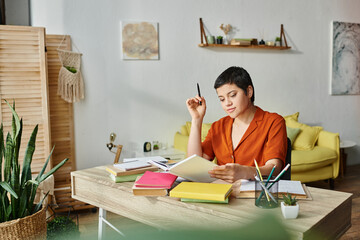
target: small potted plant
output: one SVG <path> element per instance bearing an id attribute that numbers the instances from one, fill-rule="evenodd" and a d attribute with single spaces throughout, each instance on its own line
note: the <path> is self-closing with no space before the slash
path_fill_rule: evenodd
<path id="1" fill-rule="evenodd" d="M 296 196 L 294 197 L 290 196 L 292 195 L 288 193 L 285 195 L 283 195 L 283 202 L 281 202 L 281 207 L 282 213 L 285 219 L 293 219 L 297 218 L 299 211 L 299 206 L 297 202 Z"/>
<path id="2" fill-rule="evenodd" d="M 281 41 L 280 37 L 276 37 L 275 40 L 275 46 L 281 46 Z"/>
<path id="3" fill-rule="evenodd" d="M 221 36 L 217 36 L 216 41 L 217 44 L 222 44 L 223 37 Z"/>

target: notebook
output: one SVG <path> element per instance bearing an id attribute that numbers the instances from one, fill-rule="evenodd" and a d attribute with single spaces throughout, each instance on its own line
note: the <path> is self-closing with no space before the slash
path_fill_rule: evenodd
<path id="1" fill-rule="evenodd" d="M 127 171 L 142 168 L 153 166 L 151 164 L 146 162 L 134 160 L 134 161 L 122 163 L 112 165 L 114 166 L 114 167 L 124 171 Z"/>
<path id="2" fill-rule="evenodd" d="M 157 188 L 163 188 L 170 189 L 177 178 L 178 177 L 170 173 L 154 172 L 148 171 L 146 172 L 145 172 L 143 176 L 142 176 L 135 182 L 135 186 L 138 187 Z"/>
<path id="3" fill-rule="evenodd" d="M 173 197 L 192 199 L 208 200 L 217 201 L 225 201 L 228 197 L 232 191 L 232 184 L 220 184 L 210 183 L 190 182 L 182 182 L 170 191 L 170 196 Z"/>

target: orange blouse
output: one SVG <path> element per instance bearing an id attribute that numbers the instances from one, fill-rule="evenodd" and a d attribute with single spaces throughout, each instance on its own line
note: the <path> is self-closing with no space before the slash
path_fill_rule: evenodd
<path id="1" fill-rule="evenodd" d="M 235 149 L 233 150 L 231 134 L 232 130 L 233 118 L 227 116 L 213 123 L 205 139 L 202 143 L 202 149 L 204 153 L 214 159 L 216 156 L 218 165 L 223 165 L 227 163 L 237 163 L 248 166 L 255 166 L 254 161 L 255 158 L 259 166 L 265 165 L 266 161 L 276 158 L 283 161 L 283 168 L 285 165 L 285 161 L 287 149 L 287 137 L 285 121 L 282 116 L 262 110 L 261 108 L 257 107 L 254 117 L 244 135 Z"/>

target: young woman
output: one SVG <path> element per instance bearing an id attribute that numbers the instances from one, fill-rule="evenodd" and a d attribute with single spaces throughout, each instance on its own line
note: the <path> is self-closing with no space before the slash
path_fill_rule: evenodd
<path id="1" fill-rule="evenodd" d="M 222 73 L 216 80 L 214 86 L 222 107 L 228 116 L 225 117 L 213 123 L 205 140 L 201 143 L 201 128 L 206 109 L 206 102 L 204 97 L 195 96 L 197 97 L 187 99 L 186 104 L 189 112 L 192 118 L 191 130 L 188 143 L 188 156 L 195 154 L 212 161 L 216 156 L 218 166 L 208 173 L 213 177 L 225 180 L 229 182 L 233 182 L 239 179 L 253 179 L 256 174 L 254 159 L 256 159 L 262 175 L 269 175 L 274 165 L 275 166 L 274 177 L 278 174 L 285 165 L 287 142 L 286 128 L 284 119 L 278 114 L 265 111 L 254 105 L 254 87 L 250 76 L 246 70 L 240 67 L 230 67 Z"/>

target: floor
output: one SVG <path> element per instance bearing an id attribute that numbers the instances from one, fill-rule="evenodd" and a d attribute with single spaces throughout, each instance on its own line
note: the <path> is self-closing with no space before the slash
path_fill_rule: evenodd
<path id="1" fill-rule="evenodd" d="M 341 240 L 360 239 L 360 165 L 356 165 L 347 168 L 346 176 L 340 177 L 335 180 L 335 190 L 340 191 L 353 193 L 352 206 L 352 227 L 340 238 Z M 98 210 L 95 213 L 89 210 L 85 210 L 79 213 L 79 229 L 81 233 L 81 239 L 91 240 L 92 239 L 97 239 L 98 225 L 97 226 Z M 117 226 L 121 226 L 122 229 L 126 229 L 126 231 L 131 231 L 135 228 L 143 230 L 150 229 L 151 227 L 145 225 L 123 217 L 108 212 L 107 218 L 113 225 Z M 310 186 L 328 189 L 330 185 L 324 181 L 320 181 L 307 184 L 309 186 Z M 106 231 L 113 232 L 108 226 Z"/>

